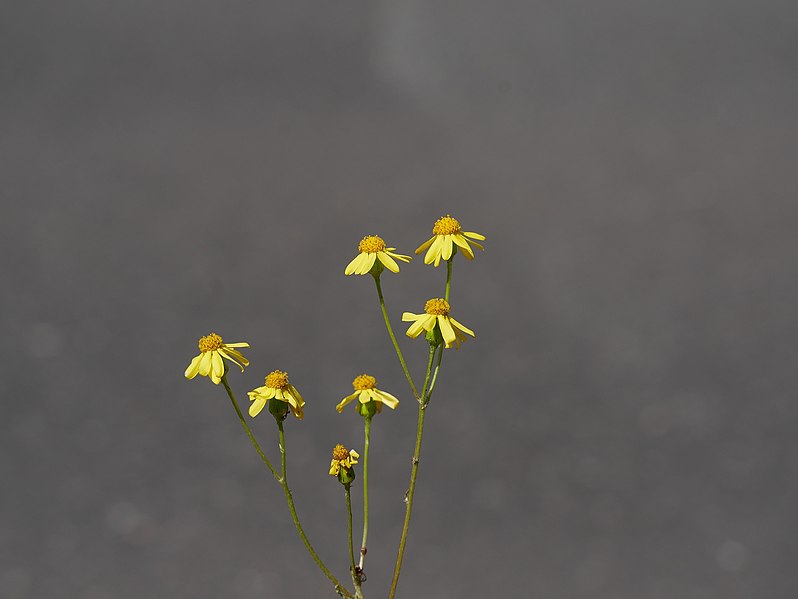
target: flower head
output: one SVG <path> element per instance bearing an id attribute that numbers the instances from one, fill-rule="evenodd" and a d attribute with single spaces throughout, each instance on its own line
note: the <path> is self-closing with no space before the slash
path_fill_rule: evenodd
<path id="1" fill-rule="evenodd" d="M 406 262 L 411 260 L 410 256 L 394 253 L 395 248 L 387 247 L 384 241 L 381 237 L 374 235 L 363 237 L 358 246 L 359 254 L 348 264 L 345 270 L 345 275 L 350 275 L 354 274 L 363 275 L 368 274 L 376 266 L 381 269 L 383 267 L 395 273 L 399 272 L 399 267 L 395 260 Z"/>
<path id="2" fill-rule="evenodd" d="M 475 337 L 474 332 L 457 321 L 449 315 L 451 308 L 449 303 L 444 298 L 432 298 L 425 303 L 424 314 L 416 314 L 408 312 L 403 313 L 402 320 L 407 322 L 413 321 L 406 333 L 408 337 L 415 338 L 423 331 L 430 332 L 438 325 L 446 348 L 450 348 L 454 343 L 458 349 L 460 344 L 466 340 L 465 333 Z"/>
<path id="3" fill-rule="evenodd" d="M 359 454 L 354 449 L 348 450 L 343 444 L 338 444 L 333 449 L 329 472 L 330 476 L 337 476 L 342 483 L 351 482 L 354 478 L 354 473 L 351 471 L 353 466 L 358 463 Z"/>
<path id="4" fill-rule="evenodd" d="M 374 401 L 373 405 L 377 412 L 381 412 L 383 404 L 394 410 L 400 401 L 392 395 L 376 388 L 376 378 L 367 374 L 363 374 L 356 377 L 353 382 L 354 393 L 343 398 L 336 408 L 339 413 L 342 412 L 345 406 L 357 398 L 360 404 L 367 404 Z"/>
<path id="5" fill-rule="evenodd" d="M 455 250 L 454 246 L 458 246 L 465 257 L 470 260 L 474 258 L 474 253 L 469 243 L 484 251 L 484 246 L 473 240 L 485 240 L 484 236 L 478 233 L 462 231 L 459 221 L 447 214 L 437 220 L 432 229 L 433 237 L 416 249 L 414 253 L 419 254 L 427 250 L 424 260 L 425 265 L 433 263 L 436 268 L 442 259 L 446 261 L 451 258 Z"/>
<path id="6" fill-rule="evenodd" d="M 285 371 L 275 370 L 265 377 L 265 385 L 254 389 L 248 393 L 251 402 L 254 402 L 250 405 L 249 412 L 250 416 L 254 418 L 263 410 L 269 400 L 276 400 L 287 403 L 289 408 L 296 418 L 303 419 L 303 406 L 306 404 L 301 395 L 295 387 L 289 383 L 288 375 Z"/>
<path id="7" fill-rule="evenodd" d="M 223 362 L 223 357 L 239 366 L 243 372 L 245 366 L 249 366 L 249 361 L 235 348 L 242 347 L 251 347 L 248 343 L 243 342 L 226 344 L 218 334 L 211 333 L 208 335 L 200 338 L 198 344 L 201 353 L 193 358 L 185 372 L 186 378 L 193 379 L 197 374 L 210 377 L 213 383 L 219 384 L 225 372 L 225 366 Z"/>

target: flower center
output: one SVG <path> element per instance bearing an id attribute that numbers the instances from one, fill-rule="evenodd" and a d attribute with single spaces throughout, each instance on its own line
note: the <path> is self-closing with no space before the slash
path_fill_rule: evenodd
<path id="1" fill-rule="evenodd" d="M 279 389 L 285 388 L 288 384 L 288 376 L 286 372 L 278 370 L 275 370 L 265 377 L 265 385 L 270 388 Z"/>
<path id="2" fill-rule="evenodd" d="M 353 388 L 357 391 L 361 391 L 369 389 L 372 389 L 376 387 L 376 381 L 375 377 L 368 375 L 364 374 L 356 377 L 353 382 Z"/>
<path id="3" fill-rule="evenodd" d="M 386 247 L 384 240 L 380 237 L 375 235 L 370 236 L 365 236 L 358 245 L 358 251 L 362 253 L 374 253 L 384 251 Z"/>
<path id="4" fill-rule="evenodd" d="M 427 314 L 432 315 L 448 315 L 450 309 L 450 305 L 444 298 L 434 298 L 427 301 L 424 309 Z"/>
<path id="5" fill-rule="evenodd" d="M 449 235 L 461 232 L 460 223 L 454 218 L 447 214 L 446 216 L 439 218 L 435 223 L 431 232 L 435 235 Z"/>
<path id="6" fill-rule="evenodd" d="M 199 339 L 198 346 L 201 352 L 208 352 L 217 350 L 222 347 L 223 343 L 222 337 L 215 333 L 210 333 L 210 334 Z"/>
<path id="7" fill-rule="evenodd" d="M 334 448 L 332 454 L 333 459 L 340 461 L 345 459 L 349 457 L 349 453 L 346 447 L 341 444 L 337 444 Z"/>

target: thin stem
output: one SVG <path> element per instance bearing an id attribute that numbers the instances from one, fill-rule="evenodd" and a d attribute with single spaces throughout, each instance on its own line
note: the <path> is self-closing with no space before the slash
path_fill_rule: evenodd
<path id="1" fill-rule="evenodd" d="M 280 477 L 276 470 L 264 453 L 246 421 L 226 378 L 226 373 L 222 376 L 221 380 L 225 388 L 242 425 L 258 454 L 269 469 L 277 481 L 280 482 Z"/>
<path id="2" fill-rule="evenodd" d="M 422 398 L 420 402 L 417 429 L 417 435 L 411 470 L 410 482 L 406 497 L 406 511 L 396 562 L 389 594 L 389 599 L 393 599 L 395 595 L 403 559 L 412 511 L 413 501 L 419 464 L 426 406 L 424 400 L 430 378 L 436 347 L 430 345 L 430 350 L 424 385 L 422 392 Z M 441 353 L 444 347 L 439 346 Z"/>
<path id="3" fill-rule="evenodd" d="M 359 568 L 362 570 L 364 566 L 364 561 L 367 550 L 367 542 L 369 514 L 368 485 L 368 473 L 369 455 L 371 416 L 366 416 L 364 419 L 364 434 L 365 438 L 364 445 L 363 476 L 363 492 L 364 496 L 363 511 L 363 533 L 360 552 Z"/>
<path id="4" fill-rule="evenodd" d="M 437 379 L 442 359 L 443 351 L 444 348 L 442 344 L 439 348 L 438 355 L 434 369 L 428 391 L 427 391 L 423 405 L 425 407 L 429 404 Z"/>
<path id="5" fill-rule="evenodd" d="M 359 598 L 362 597 L 362 592 L 360 588 L 360 579 L 356 567 L 354 554 L 353 535 L 352 510 L 351 503 L 351 484 L 344 484 L 345 489 L 345 493 L 347 513 L 347 518 L 348 540 L 351 564 L 350 569 L 355 590 L 355 596 Z"/>
<path id="6" fill-rule="evenodd" d="M 447 269 L 447 274 L 444 299 L 448 302 L 450 294 L 451 282 L 452 268 L 454 255 L 452 255 L 449 260 L 446 261 Z"/>
<path id="7" fill-rule="evenodd" d="M 373 276 L 375 281 L 381 308 L 384 319 L 389 336 L 392 342 L 405 375 L 415 398 L 419 400 L 420 398 L 398 343 L 394 334 L 386 308 L 381 286 L 379 274 Z"/>
<path id="8" fill-rule="evenodd" d="M 310 543 L 300 523 L 296 510 L 290 489 L 287 482 L 286 467 L 286 460 L 285 439 L 283 425 L 282 421 L 277 421 L 279 432 L 279 443 L 281 455 L 281 464 L 282 476 L 278 480 L 283 488 L 290 512 L 296 528 L 306 548 L 317 565 L 332 583 L 334 584 L 336 592 L 340 595 L 349 599 L 354 599 L 354 597 L 335 577 L 324 564 Z"/>

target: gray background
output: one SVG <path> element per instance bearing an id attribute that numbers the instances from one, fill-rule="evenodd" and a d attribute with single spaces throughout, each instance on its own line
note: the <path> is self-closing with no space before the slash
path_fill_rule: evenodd
<path id="1" fill-rule="evenodd" d="M 331 445 L 339 441 L 361 448 L 361 426 L 355 414 L 332 409 L 357 373 L 370 372 L 404 401 L 396 412 L 379 416 L 374 428 L 368 595 L 385 597 L 400 526 L 416 413 L 386 338 L 369 278 L 342 276 L 361 235 L 377 232 L 408 253 L 428 237 L 433 220 L 449 211 L 489 240 L 473 263 L 455 263 L 454 315 L 477 331 L 479 339 L 448 355 L 431 411 L 401 596 L 650 599 L 792 599 L 798 591 L 796 389 L 798 58 L 798 8 L 793 0 L 630 0 L 506 2 L 274 2 L 187 0 L 4 0 L 0 5 L 0 134 L 3 416 L 0 420 L 0 596 L 5 599 L 286 598 L 331 596 L 292 530 L 281 494 L 252 451 L 221 388 L 182 378 L 199 336 L 216 329 L 229 341 L 248 340 L 252 368 L 231 378 L 241 396 L 273 368 L 286 368 L 308 401 L 306 421 L 287 423 L 291 474 L 301 516 L 321 555 L 346 578 L 341 488 L 326 473 Z M 415 262 L 384 281 L 393 318 L 439 292 L 444 272 Z M 266 415 L 254 421 L 256 432 L 276 458 L 273 425 Z M 402 339 L 414 370 L 423 367 L 424 342 Z"/>

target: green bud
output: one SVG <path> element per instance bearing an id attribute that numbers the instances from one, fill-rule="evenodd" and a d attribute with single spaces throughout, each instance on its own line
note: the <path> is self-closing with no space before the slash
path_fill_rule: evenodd
<path id="1" fill-rule="evenodd" d="M 378 411 L 378 407 L 374 401 L 370 401 L 365 404 L 358 402 L 357 410 L 359 414 L 365 418 L 370 418 Z"/>
<path id="2" fill-rule="evenodd" d="M 369 272 L 376 278 L 380 276 L 384 269 L 384 265 L 382 263 L 379 259 L 375 259 L 374 264 Z"/>
<path id="3" fill-rule="evenodd" d="M 287 402 L 281 401 L 274 398 L 268 400 L 268 411 L 274 416 L 275 420 L 279 423 L 285 420 L 287 416 L 289 411 L 289 407 Z"/>
<path id="4" fill-rule="evenodd" d="M 441 331 L 439 326 L 436 321 L 436 323 L 432 330 L 428 331 L 426 334 L 426 338 L 429 343 L 432 347 L 437 347 L 443 343 L 443 339 Z"/>
<path id="5" fill-rule="evenodd" d="M 354 468 L 347 468 L 341 467 L 338 474 L 338 479 L 341 484 L 345 485 L 349 485 L 354 481 L 356 477 L 355 473 Z"/>

